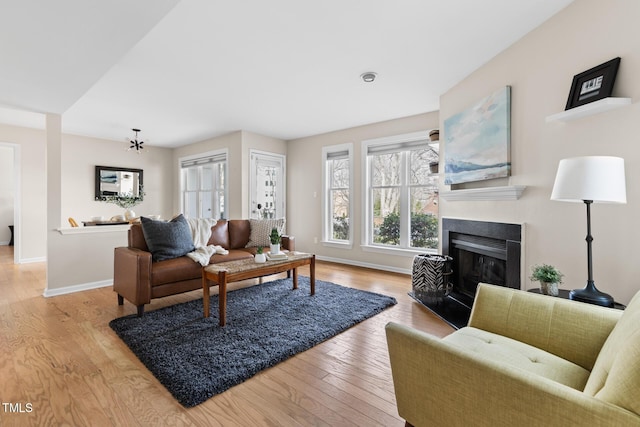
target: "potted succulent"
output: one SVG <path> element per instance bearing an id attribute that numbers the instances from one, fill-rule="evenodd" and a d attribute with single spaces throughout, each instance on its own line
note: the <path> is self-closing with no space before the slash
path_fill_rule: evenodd
<path id="1" fill-rule="evenodd" d="M 282 237 L 276 227 L 272 228 L 271 232 L 269 236 L 270 242 L 270 253 L 272 254 L 276 254 L 280 253 L 280 249 L 281 239 Z"/>
<path id="2" fill-rule="evenodd" d="M 546 295 L 557 296 L 558 294 L 558 286 L 562 281 L 563 274 L 553 266 L 546 264 L 532 266 L 532 273 L 530 277 L 531 281 L 539 281 L 541 286 L 541 292 Z"/>
<path id="3" fill-rule="evenodd" d="M 266 255 L 264 254 L 262 246 L 258 246 L 256 252 L 256 254 L 254 258 L 256 263 L 265 263 L 266 261 Z"/>

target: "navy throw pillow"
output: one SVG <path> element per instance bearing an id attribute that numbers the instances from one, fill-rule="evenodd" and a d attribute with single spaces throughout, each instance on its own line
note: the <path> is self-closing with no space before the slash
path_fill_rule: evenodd
<path id="1" fill-rule="evenodd" d="M 159 261 L 181 257 L 194 250 L 193 240 L 190 227 L 187 221 L 181 213 L 180 215 L 168 222 L 155 220 L 145 217 L 141 217 L 141 224 L 143 233 L 148 247 L 152 255 L 153 261 Z"/>

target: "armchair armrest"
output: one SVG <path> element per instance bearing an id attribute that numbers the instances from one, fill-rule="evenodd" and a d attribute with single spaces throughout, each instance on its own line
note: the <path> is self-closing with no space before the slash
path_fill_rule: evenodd
<path id="1" fill-rule="evenodd" d="M 622 314 L 620 310 L 527 292 L 519 290 L 481 283 L 478 287 L 469 323 L 470 326 L 523 342 L 568 360 L 590 371 L 606 339 Z"/>
<path id="2" fill-rule="evenodd" d="M 293 236 L 286 235 L 282 235 L 282 241 L 281 239 L 282 248 L 291 251 L 295 251 L 295 237 Z"/>
<path id="3" fill-rule="evenodd" d="M 151 275 L 152 253 L 135 248 L 123 247 L 117 247 L 114 251 L 114 278 L 113 289 L 119 296 L 119 298 L 123 297 L 138 307 L 140 313 L 140 307 L 150 302 L 151 298 Z"/>
<path id="4" fill-rule="evenodd" d="M 399 415 L 412 425 L 483 426 L 541 425 L 550 426 L 588 425 L 593 426 L 615 426 L 638 425 L 640 418 L 630 412 L 566 386 L 516 368 L 503 365 L 475 354 L 467 353 L 462 349 L 422 332 L 394 323 L 390 323 L 385 327 Z"/>

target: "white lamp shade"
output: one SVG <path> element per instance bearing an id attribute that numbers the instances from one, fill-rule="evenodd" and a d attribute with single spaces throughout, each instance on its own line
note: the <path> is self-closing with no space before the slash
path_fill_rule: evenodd
<path id="1" fill-rule="evenodd" d="M 552 200 L 578 202 L 586 200 L 603 203 L 626 203 L 626 187 L 625 180 L 624 159 L 618 157 L 602 156 L 588 156 L 564 159 L 560 161 L 557 172 L 551 198 Z"/>

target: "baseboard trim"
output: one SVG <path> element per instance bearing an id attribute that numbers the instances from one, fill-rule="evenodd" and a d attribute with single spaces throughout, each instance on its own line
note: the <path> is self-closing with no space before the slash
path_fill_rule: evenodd
<path id="1" fill-rule="evenodd" d="M 316 259 L 318 260 L 336 263 L 379 270 L 398 273 L 411 275 L 412 273 L 410 269 L 406 269 L 375 264 L 357 261 L 338 258 L 329 257 L 316 255 Z"/>
<path id="2" fill-rule="evenodd" d="M 46 257 L 39 257 L 35 258 L 23 258 L 18 260 L 18 264 L 25 264 L 42 262 L 46 262 Z"/>
<path id="3" fill-rule="evenodd" d="M 94 289 L 105 287 L 113 285 L 113 280 L 102 280 L 104 281 L 99 281 L 76 285 L 69 286 L 61 288 L 52 289 L 46 288 L 43 294 L 44 297 L 51 297 L 68 294 Z"/>

